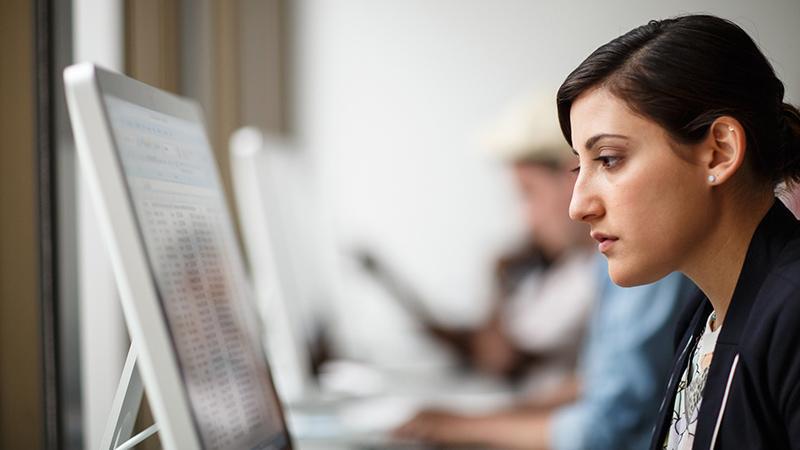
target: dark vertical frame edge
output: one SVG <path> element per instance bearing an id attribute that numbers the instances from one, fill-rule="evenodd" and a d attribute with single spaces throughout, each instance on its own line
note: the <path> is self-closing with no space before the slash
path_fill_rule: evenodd
<path id="1" fill-rule="evenodd" d="M 38 292 L 40 311 L 41 355 L 44 449 L 60 449 L 62 433 L 59 394 L 59 355 L 57 342 L 58 330 L 58 304 L 57 299 L 58 271 L 57 206 L 57 162 L 56 157 L 54 84 L 59 78 L 57 71 L 53 45 L 53 20 L 54 6 L 52 0 L 34 0 L 35 56 L 34 60 L 35 86 L 35 111 L 36 180 L 38 252 L 39 256 Z"/>

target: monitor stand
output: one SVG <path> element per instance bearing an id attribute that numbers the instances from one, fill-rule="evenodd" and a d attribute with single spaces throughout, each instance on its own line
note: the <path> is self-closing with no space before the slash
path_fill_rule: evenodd
<path id="1" fill-rule="evenodd" d="M 124 450 L 131 449 L 150 436 L 158 432 L 158 425 L 154 424 L 136 435 L 131 437 L 144 393 L 144 389 L 139 372 L 136 367 L 137 353 L 133 342 L 129 350 L 112 405 L 109 417 L 100 447 L 101 450 Z"/>

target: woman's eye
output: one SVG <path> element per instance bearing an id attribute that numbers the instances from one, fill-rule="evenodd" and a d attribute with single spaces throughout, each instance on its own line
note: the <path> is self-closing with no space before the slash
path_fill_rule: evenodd
<path id="1" fill-rule="evenodd" d="M 614 168 L 621 161 L 621 157 L 611 156 L 600 156 L 594 159 L 602 163 L 602 167 L 607 169 Z"/>
<path id="2" fill-rule="evenodd" d="M 572 169 L 570 169 L 570 172 L 577 175 L 580 171 L 580 166 L 577 166 Z"/>

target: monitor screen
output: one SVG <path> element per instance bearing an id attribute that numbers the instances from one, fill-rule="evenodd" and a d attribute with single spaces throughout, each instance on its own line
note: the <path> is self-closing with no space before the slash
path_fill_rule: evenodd
<path id="1" fill-rule="evenodd" d="M 148 260 L 192 411 L 192 416 L 205 449 L 284 449 L 290 446 L 279 402 L 274 390 L 251 310 L 251 296 L 216 166 L 202 123 L 173 116 L 106 94 L 104 100 L 122 170 Z"/>

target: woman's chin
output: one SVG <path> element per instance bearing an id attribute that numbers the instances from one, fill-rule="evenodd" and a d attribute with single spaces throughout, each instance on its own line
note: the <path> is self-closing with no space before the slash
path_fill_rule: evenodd
<path id="1" fill-rule="evenodd" d="M 623 287 L 634 287 L 649 284 L 657 281 L 668 274 L 654 271 L 648 271 L 642 270 L 642 265 L 630 264 L 622 264 L 609 259 L 609 275 L 612 281 L 617 285 Z"/>

